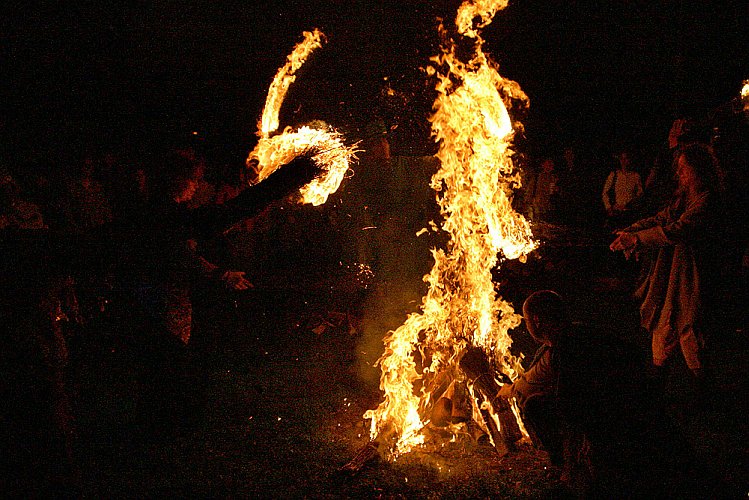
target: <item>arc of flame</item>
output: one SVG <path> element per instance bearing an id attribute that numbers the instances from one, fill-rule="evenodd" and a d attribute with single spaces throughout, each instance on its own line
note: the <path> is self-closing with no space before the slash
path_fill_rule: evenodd
<path id="1" fill-rule="evenodd" d="M 508 4 L 503 0 L 467 0 L 460 7 L 455 21 L 459 34 L 476 39 L 475 53 L 469 63 L 459 61 L 453 43 L 443 48 L 442 54 L 432 58 L 428 73 L 437 77 L 437 97 L 430 120 L 434 138 L 440 145 L 437 155 L 442 165 L 431 181 L 443 218 L 442 227 L 450 236 L 446 249 L 433 250 L 434 266 L 424 279 L 429 285 L 419 313 L 410 314 L 405 323 L 385 337 L 385 351 L 378 361 L 382 371 L 380 385 L 385 397 L 378 407 L 365 413 L 364 418 L 370 419 L 370 438 L 380 442 L 388 456 L 395 457 L 425 442 L 425 428 L 429 417 L 425 410 L 433 401 L 429 389 L 437 374 L 447 371 L 460 378 L 457 362 L 464 348 L 470 344 L 481 347 L 492 356 L 495 365 L 513 380 L 522 372 L 521 360 L 510 353 L 511 339 L 507 331 L 518 326 L 521 320 L 510 304 L 497 296 L 491 273 L 498 262 L 498 252 L 506 258 L 522 259 L 536 247 L 528 222 L 511 207 L 512 192 L 522 184 L 512 160 L 513 124 L 505 104 L 515 99 L 527 104 L 527 99 L 517 83 L 502 78 L 494 65 L 482 51 L 482 40 L 472 21 L 478 19 L 478 28 L 488 25 L 496 12 Z"/>
<path id="2" fill-rule="evenodd" d="M 321 48 L 326 39 L 323 33 L 315 29 L 311 32 L 307 31 L 303 32 L 304 40 L 296 45 L 284 65 L 278 71 L 269 89 L 261 119 L 258 125 L 258 136 L 266 138 L 279 128 L 279 113 L 287 92 L 289 88 L 296 78 L 296 73 L 303 65 L 314 50 Z"/>
<path id="3" fill-rule="evenodd" d="M 296 45 L 286 62 L 277 72 L 270 86 L 263 111 L 258 124 L 258 143 L 247 159 L 247 165 L 255 174 L 254 184 L 261 182 L 281 166 L 301 155 L 310 154 L 312 159 L 321 169 L 322 174 L 300 189 L 301 203 L 308 203 L 317 206 L 325 203 L 329 195 L 337 190 L 345 176 L 351 162 L 356 159 L 356 146 L 346 146 L 343 135 L 320 121 L 316 127 L 303 126 L 296 130 L 288 127 L 280 134 L 272 135 L 279 128 L 279 114 L 288 89 L 296 78 L 296 73 L 307 60 L 313 51 L 321 47 L 326 40 L 325 35 L 315 28 L 312 32 L 303 32 L 304 39 Z"/>

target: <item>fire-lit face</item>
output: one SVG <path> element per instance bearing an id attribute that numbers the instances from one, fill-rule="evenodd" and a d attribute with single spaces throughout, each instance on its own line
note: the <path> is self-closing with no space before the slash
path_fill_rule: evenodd
<path id="1" fill-rule="evenodd" d="M 527 330 L 531 336 L 537 344 L 542 344 L 546 342 L 545 338 L 541 334 L 539 327 L 539 320 L 538 316 L 530 311 L 526 303 L 523 306 L 523 316 Z"/>
<path id="2" fill-rule="evenodd" d="M 524 303 L 523 308 L 523 318 L 527 329 L 532 338 L 536 341 L 539 342 L 538 338 L 536 334 L 536 324 L 529 312 L 527 307 Z"/>

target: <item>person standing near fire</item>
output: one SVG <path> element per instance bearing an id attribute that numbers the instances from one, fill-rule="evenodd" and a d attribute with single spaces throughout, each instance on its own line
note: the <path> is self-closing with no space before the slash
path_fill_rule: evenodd
<path id="1" fill-rule="evenodd" d="M 527 204 L 529 217 L 535 221 L 548 221 L 555 218 L 555 210 L 556 199 L 559 193 L 559 179 L 555 170 L 555 162 L 551 157 L 547 157 L 542 160 L 540 171 L 535 175 L 531 176 L 526 192 L 529 202 Z"/>
<path id="2" fill-rule="evenodd" d="M 610 246 L 611 251 L 623 251 L 627 257 L 642 250 L 652 249 L 657 252 L 646 279 L 637 291 L 637 296 L 642 300 L 640 308 L 641 324 L 652 335 L 652 361 L 656 374 L 663 379 L 668 373 L 668 365 L 679 348 L 692 375 L 698 397 L 706 395 L 709 372 L 706 364 L 705 309 L 709 308 L 718 275 L 722 228 L 720 191 L 721 177 L 715 159 L 707 147 L 696 144 L 681 149 L 676 160 L 678 188 L 671 202 L 655 216 L 643 219 L 620 231 Z"/>
<path id="3" fill-rule="evenodd" d="M 149 190 L 150 200 L 143 213 L 113 233 L 114 254 L 117 261 L 115 274 L 119 277 L 120 288 L 129 292 L 129 315 L 138 315 L 132 319 L 132 331 L 127 333 L 136 337 L 136 346 L 144 363 L 144 386 L 150 388 L 146 395 L 144 415 L 152 419 L 148 423 L 162 430 L 183 417 L 190 421 L 194 402 L 193 387 L 198 385 L 193 361 L 198 361 L 188 347 L 193 336 L 193 293 L 196 288 L 219 284 L 229 289 L 246 290 L 252 286 L 243 272 L 222 268 L 206 259 L 201 253 L 199 243 L 219 237 L 224 230 L 243 219 L 252 217 L 271 203 L 293 193 L 320 173 L 317 165 L 308 157 L 300 157 L 281 167 L 261 183 L 245 189 L 242 193 L 220 205 L 211 204 L 193 208 L 187 206 L 197 188 L 199 165 L 195 158 L 178 150 L 162 154 L 154 165 Z"/>
<path id="4" fill-rule="evenodd" d="M 632 163 L 631 152 L 622 149 L 616 156 L 619 167 L 611 172 L 604 183 L 602 194 L 602 200 L 607 216 L 607 225 L 612 228 L 619 228 L 631 222 L 636 213 L 636 203 L 643 197 L 643 188 L 640 174 L 632 169 Z"/>

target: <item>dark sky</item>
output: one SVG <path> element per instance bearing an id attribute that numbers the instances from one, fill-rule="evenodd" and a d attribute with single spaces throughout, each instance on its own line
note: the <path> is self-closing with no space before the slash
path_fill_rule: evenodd
<path id="1" fill-rule="evenodd" d="M 320 28 L 329 36 L 329 43 L 308 62 L 286 101 L 284 124 L 320 117 L 353 132 L 371 111 L 380 109 L 391 126 L 398 125 L 401 136 L 413 135 L 429 111 L 431 85 L 419 70 L 438 49 L 437 16 L 452 22 L 459 1 L 332 0 L 240 2 L 170 0 L 151 2 L 12 2 L 4 7 L 1 29 L 3 131 L 7 153 L 32 150 L 66 152 L 104 142 L 135 148 L 198 129 L 214 147 L 245 151 L 251 142 L 269 82 L 305 29 Z M 742 80 L 749 77 L 749 3 L 716 1 L 594 1 L 516 0 L 484 32 L 488 50 L 500 64 L 500 73 L 519 82 L 530 98 L 531 106 L 526 122 L 530 142 L 559 144 L 574 140 L 597 145 L 623 139 L 646 140 L 665 134 L 673 114 L 681 110 L 699 111 L 719 105 L 737 94 Z M 380 98 L 384 77 L 397 94 L 389 99 Z"/>

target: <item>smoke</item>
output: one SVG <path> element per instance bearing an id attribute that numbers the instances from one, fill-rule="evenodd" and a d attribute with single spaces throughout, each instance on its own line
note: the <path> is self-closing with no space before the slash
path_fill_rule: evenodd
<path id="1" fill-rule="evenodd" d="M 442 246 L 441 235 L 429 221 L 440 221 L 434 192 L 429 186 L 429 179 L 437 168 L 436 159 L 432 157 L 393 157 L 390 161 L 362 156 L 357 175 L 349 183 L 349 204 L 354 200 L 362 205 L 359 210 L 351 210 L 359 220 L 358 230 L 352 239 L 357 248 L 358 261 L 369 266 L 374 274 L 371 286 L 362 306 L 362 335 L 357 349 L 361 379 L 377 387 L 381 371 L 374 365 L 384 350 L 383 340 L 387 333 L 401 325 L 409 314 L 418 311 L 428 286 L 422 279 L 433 266 L 431 248 Z"/>

